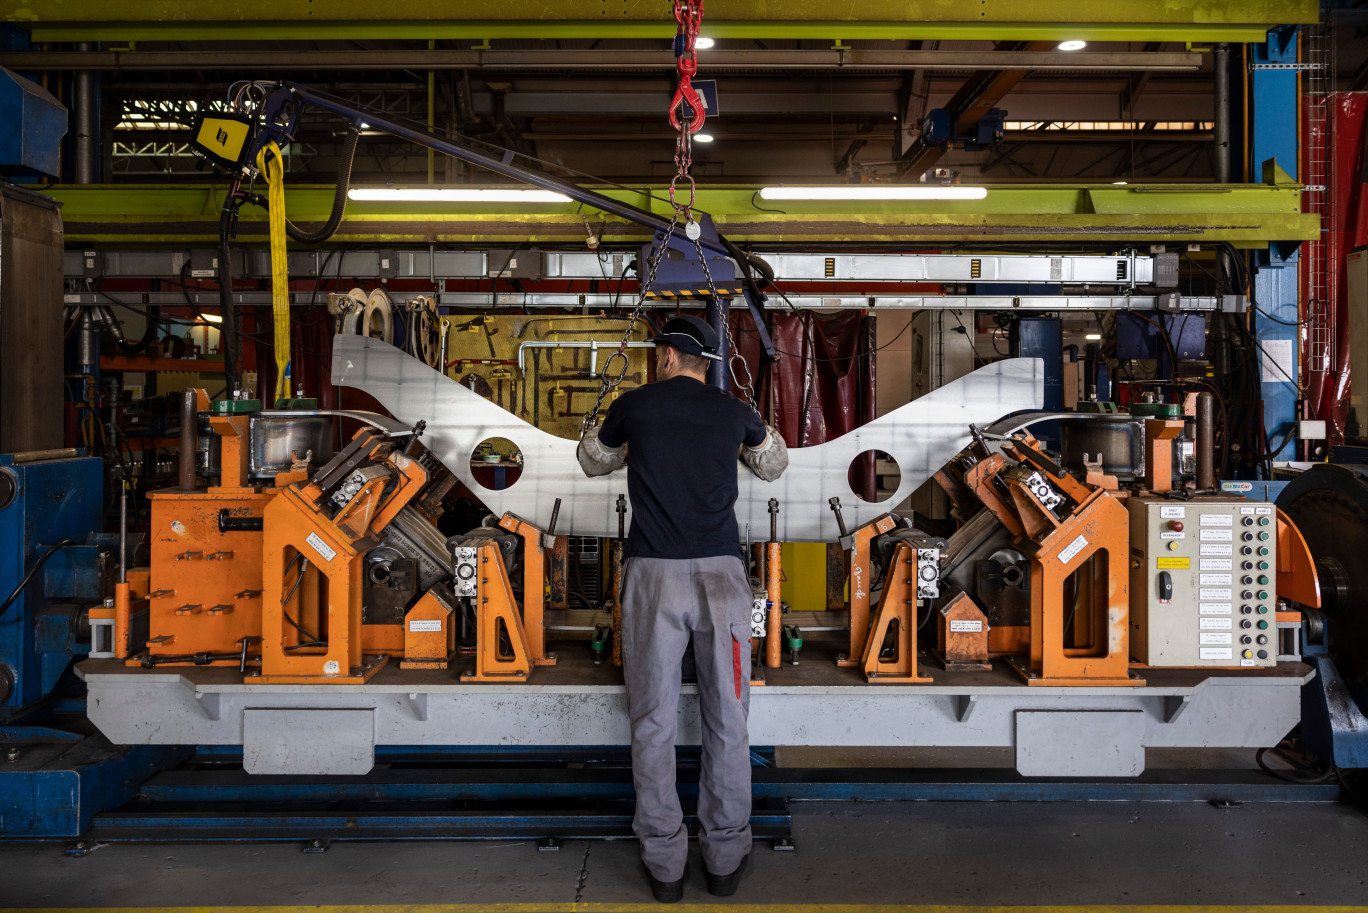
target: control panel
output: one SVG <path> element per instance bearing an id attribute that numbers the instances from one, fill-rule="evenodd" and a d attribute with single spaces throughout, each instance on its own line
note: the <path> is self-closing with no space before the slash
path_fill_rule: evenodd
<path id="1" fill-rule="evenodd" d="M 1236 497 L 1214 497 L 1174 500 L 1151 496 L 1134 496 L 1129 499 L 1131 562 L 1131 651 L 1134 659 L 1151 666 L 1190 667 L 1270 667 L 1276 664 L 1276 517 L 1273 504 Z"/>

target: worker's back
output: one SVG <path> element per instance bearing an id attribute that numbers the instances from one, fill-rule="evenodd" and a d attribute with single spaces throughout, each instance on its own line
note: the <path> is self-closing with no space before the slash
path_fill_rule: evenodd
<path id="1" fill-rule="evenodd" d="M 764 442 L 767 432 L 759 416 L 728 393 L 688 376 L 677 376 L 624 393 L 612 406 L 598 436 L 603 445 L 615 448 L 628 443 L 628 484 L 633 517 L 625 551 L 626 557 L 697 558 L 741 554 L 734 510 L 737 493 L 738 450 L 743 444 L 754 447 Z"/>

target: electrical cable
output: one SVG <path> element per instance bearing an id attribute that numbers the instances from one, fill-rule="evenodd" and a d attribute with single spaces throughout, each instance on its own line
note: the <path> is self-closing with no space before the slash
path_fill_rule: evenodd
<path id="1" fill-rule="evenodd" d="M 287 610 L 289 604 L 308 570 L 308 560 L 303 558 L 302 554 L 297 553 L 295 557 L 286 568 L 285 574 L 303 559 L 303 562 L 298 571 L 295 582 L 282 604 L 281 610 L 284 619 L 309 641 L 287 649 L 296 649 L 310 647 L 327 646 L 326 642 L 321 641 L 313 634 L 304 628 L 290 616 Z"/>
<path id="2" fill-rule="evenodd" d="M 11 605 L 29 584 L 36 573 L 56 552 L 65 547 L 77 544 L 75 540 L 65 539 L 48 548 L 0 606 L 0 617 L 2 617 Z"/>
<path id="3" fill-rule="evenodd" d="M 1332 764 L 1327 769 L 1309 771 L 1298 767 L 1281 746 L 1259 748 L 1255 756 L 1256 763 L 1264 772 L 1277 779 L 1287 782 L 1310 784 L 1325 782 L 1337 775 L 1337 768 Z M 1289 770 L 1282 770 L 1269 766 L 1263 756 L 1271 751 L 1293 767 Z"/>
<path id="4" fill-rule="evenodd" d="M 360 133 L 353 125 L 348 131 L 342 149 L 336 178 L 334 199 L 328 219 L 317 230 L 310 232 L 294 224 L 287 217 L 284 221 L 285 230 L 290 238 L 297 242 L 309 244 L 318 243 L 328 240 L 336 231 L 344 216 L 354 159 Z"/>

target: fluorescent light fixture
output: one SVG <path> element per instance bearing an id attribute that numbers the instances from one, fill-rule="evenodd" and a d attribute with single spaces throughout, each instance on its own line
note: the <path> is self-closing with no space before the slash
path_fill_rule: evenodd
<path id="1" fill-rule="evenodd" d="M 1129 182 L 1122 180 L 1118 181 L 1111 182 L 1116 186 L 1126 186 Z"/>
<path id="2" fill-rule="evenodd" d="M 1101 341 L 1103 335 L 1096 333 L 1091 333 L 1084 336 L 1085 341 Z"/>
<path id="3" fill-rule="evenodd" d="M 759 191 L 760 197 L 767 200 L 901 200 L 906 201 L 929 200 L 977 200 L 985 198 L 987 194 L 986 188 L 954 185 L 840 185 L 836 186 L 816 186 L 766 187 Z"/>
<path id="4" fill-rule="evenodd" d="M 715 139 L 711 134 L 700 132 L 692 135 L 693 142 L 712 143 Z"/>
<path id="5" fill-rule="evenodd" d="M 571 203 L 571 199 L 563 194 L 541 189 L 518 189 L 417 187 L 413 188 L 353 188 L 348 191 L 349 199 L 359 201 L 414 202 L 512 203 Z"/>
<path id="6" fill-rule="evenodd" d="M 696 50 L 702 50 L 714 47 L 716 41 L 709 37 L 701 36 L 696 39 L 695 46 Z"/>
<path id="7" fill-rule="evenodd" d="M 203 320 L 209 323 L 220 324 L 223 319 L 221 315 L 207 314 L 200 314 Z"/>
<path id="8" fill-rule="evenodd" d="M 1058 51 L 1075 51 L 1083 49 L 1087 46 L 1087 42 L 1082 40 L 1066 40 L 1057 45 Z"/>

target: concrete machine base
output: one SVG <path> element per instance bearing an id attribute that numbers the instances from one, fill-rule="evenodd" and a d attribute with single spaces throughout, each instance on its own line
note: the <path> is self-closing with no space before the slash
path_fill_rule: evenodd
<path id="1" fill-rule="evenodd" d="M 754 746 L 948 746 L 1014 748 L 1016 770 L 1027 776 L 1128 777 L 1143 772 L 1145 748 L 1248 748 L 1274 745 L 1300 721 L 1300 691 L 1312 672 L 1297 662 L 1262 671 L 1145 669 L 1146 684 L 1135 688 L 1029 686 L 1000 662 L 989 672 L 928 671 L 932 685 L 868 685 L 855 670 L 839 668 L 815 645 L 799 665 L 767 670 L 768 684 L 753 688 L 749 731 Z M 111 660 L 89 660 L 78 667 L 89 688 L 89 718 L 115 744 L 242 745 L 244 769 L 255 774 L 354 775 L 369 772 L 378 746 L 616 746 L 630 743 L 625 696 L 618 669 L 574 659 L 576 644 L 560 648 L 561 665 L 537 670 L 530 684 L 461 684 L 455 671 L 419 672 L 387 667 L 364 685 L 262 686 L 225 667 L 136 669 Z M 697 688 L 685 683 L 681 695 L 678 744 L 699 744 Z"/>

